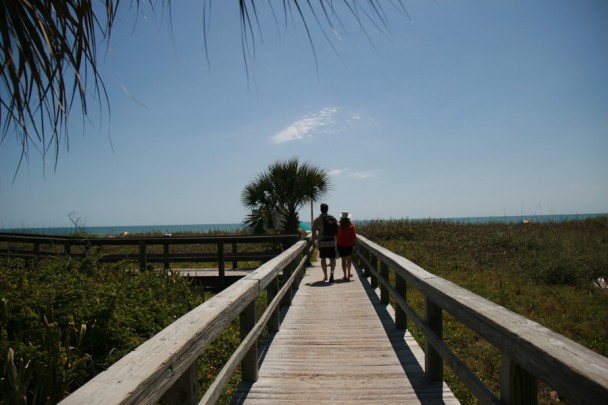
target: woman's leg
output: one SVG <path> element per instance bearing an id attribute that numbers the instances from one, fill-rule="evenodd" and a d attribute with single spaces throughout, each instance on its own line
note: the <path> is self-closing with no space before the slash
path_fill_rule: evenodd
<path id="1" fill-rule="evenodd" d="M 341 264 L 344 275 L 344 278 L 348 277 L 347 276 L 347 264 L 346 257 L 341 257 Z"/>
<path id="2" fill-rule="evenodd" d="M 346 266 L 348 273 L 348 278 L 352 277 L 351 268 L 352 262 L 352 258 L 353 257 L 349 256 L 345 258 L 346 260 Z"/>

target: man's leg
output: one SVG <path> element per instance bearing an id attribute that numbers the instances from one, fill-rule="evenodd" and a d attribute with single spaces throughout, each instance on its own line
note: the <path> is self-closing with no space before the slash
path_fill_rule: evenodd
<path id="1" fill-rule="evenodd" d="M 327 279 L 327 265 L 326 258 L 321 258 L 321 266 L 324 274 L 324 278 L 323 281 L 326 281 Z"/>
<path id="2" fill-rule="evenodd" d="M 335 257 L 329 259 L 330 261 L 330 265 L 331 271 L 329 281 L 332 282 L 334 281 L 334 272 L 336 265 L 336 261 Z"/>

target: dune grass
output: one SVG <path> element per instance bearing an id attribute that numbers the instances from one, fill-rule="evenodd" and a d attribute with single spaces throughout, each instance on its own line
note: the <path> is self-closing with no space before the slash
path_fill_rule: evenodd
<path id="1" fill-rule="evenodd" d="M 357 228 L 358 232 L 384 247 L 414 262 L 428 271 L 541 324 L 604 356 L 608 355 L 608 292 L 594 284 L 598 278 L 608 276 L 608 217 L 576 221 L 520 224 L 491 223 L 487 224 L 471 224 L 429 220 L 421 221 L 372 221 Z M 446 314 L 444 318 L 444 338 L 453 351 L 498 394 L 499 388 L 499 352 L 488 343 Z M 462 403 L 476 403 L 463 385 L 446 368 L 446 380 Z M 556 403 L 560 395 L 541 383 L 538 403 Z M 422 314 L 423 299 L 413 291 L 408 291 L 408 301 Z M 423 338 L 409 325 L 420 343 Z"/>

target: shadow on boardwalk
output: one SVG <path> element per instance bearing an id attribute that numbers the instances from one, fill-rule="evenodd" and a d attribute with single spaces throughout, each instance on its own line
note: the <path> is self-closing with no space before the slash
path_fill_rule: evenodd
<path id="1" fill-rule="evenodd" d="M 459 403 L 444 382 L 436 382 L 430 381 L 426 378 L 423 366 L 424 362 L 424 353 L 409 331 L 395 328 L 395 316 L 394 309 L 389 305 L 382 304 L 376 290 L 372 288 L 367 279 L 363 279 L 364 287 L 369 299 L 372 304 L 398 358 L 417 397 L 421 404 L 455 404 Z"/>
<path id="2" fill-rule="evenodd" d="M 423 364 L 424 354 L 409 333 L 395 328 L 392 308 L 381 304 L 377 294 L 358 270 L 352 281 L 338 280 L 331 284 L 320 281 L 322 272 L 318 263 L 309 268 L 289 310 L 281 314 L 281 328 L 279 332 L 268 336 L 261 346 L 261 363 L 258 381 L 252 384 L 242 384 L 233 398 L 233 404 L 271 404 L 296 403 L 333 404 L 344 403 L 377 404 L 457 404 L 458 402 L 444 383 L 429 383 L 424 376 Z"/>

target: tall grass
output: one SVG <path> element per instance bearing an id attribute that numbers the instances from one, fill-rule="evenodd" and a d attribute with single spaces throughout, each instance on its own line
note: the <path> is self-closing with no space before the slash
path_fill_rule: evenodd
<path id="1" fill-rule="evenodd" d="M 192 309 L 204 299 L 181 278 L 175 275 L 153 272 L 140 272 L 122 265 L 101 267 L 92 256 L 81 261 L 61 257 L 44 261 L 34 268 L 27 267 L 21 262 L 4 260 L 0 262 L 0 360 L 1 368 L 0 403 L 21 404 L 55 403 L 148 339 L 180 316 Z"/>
<path id="2" fill-rule="evenodd" d="M 575 221 L 521 224 L 511 223 L 471 224 L 429 220 L 425 221 L 373 221 L 357 228 L 358 233 L 405 257 L 431 272 L 496 303 L 522 315 L 579 343 L 604 356 L 608 356 L 608 293 L 594 283 L 599 277 L 608 277 L 608 217 Z M 499 388 L 499 352 L 447 314 L 444 318 L 444 338 L 453 351 L 498 394 Z M 463 403 L 476 403 L 466 389 L 449 371 L 445 379 Z M 552 403 L 558 399 L 560 394 L 541 384 L 540 403 Z M 408 301 L 422 314 L 422 298 L 413 291 L 408 291 Z M 420 343 L 423 338 L 414 331 Z"/>

